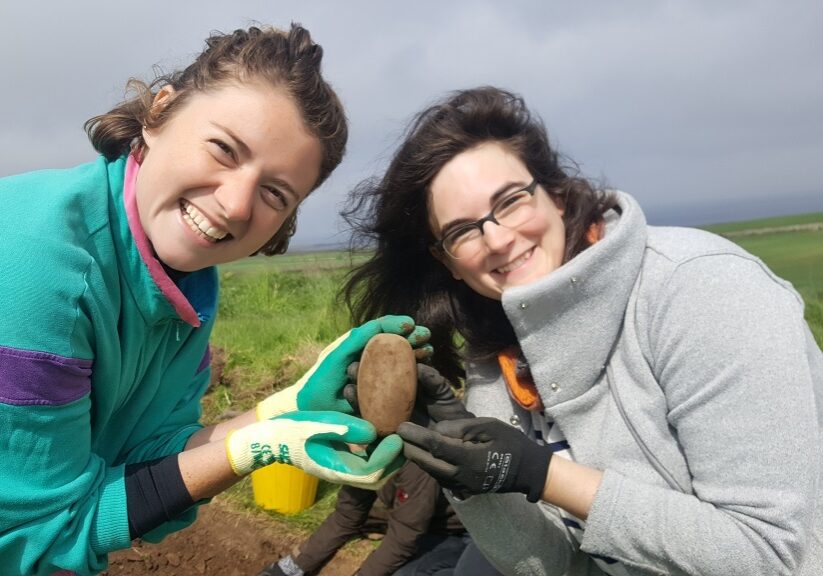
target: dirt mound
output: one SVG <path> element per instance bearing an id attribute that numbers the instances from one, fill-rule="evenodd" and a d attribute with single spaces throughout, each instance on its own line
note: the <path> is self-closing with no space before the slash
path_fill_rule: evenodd
<path id="1" fill-rule="evenodd" d="M 196 522 L 188 528 L 169 536 L 158 545 L 135 541 L 131 549 L 117 552 L 111 555 L 109 569 L 102 574 L 110 576 L 142 576 L 146 575 L 185 576 L 215 575 L 220 576 L 254 576 L 267 564 L 289 553 L 308 535 L 296 535 L 293 529 L 263 514 L 258 515 L 237 509 L 230 503 L 217 497 L 209 504 L 201 507 Z M 320 572 L 321 576 L 352 575 L 373 546 L 364 540 L 345 546 Z"/>

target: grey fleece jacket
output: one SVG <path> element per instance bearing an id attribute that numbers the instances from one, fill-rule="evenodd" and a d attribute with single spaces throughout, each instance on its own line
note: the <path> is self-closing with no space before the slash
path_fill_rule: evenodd
<path id="1" fill-rule="evenodd" d="M 639 206 L 629 195 L 620 194 L 621 213 L 608 215 L 605 238 L 551 274 L 531 284 L 505 291 L 502 304 L 515 330 L 549 417 L 562 430 L 576 462 L 605 471 L 580 542 L 571 536 L 554 507 L 544 503 L 530 504 L 520 494 L 490 494 L 452 503 L 484 554 L 505 574 L 574 575 L 604 574 L 590 555 L 611 557 L 627 574 L 817 576 L 823 574 L 823 499 L 821 438 L 823 395 L 823 357 L 803 318 L 803 301 L 788 283 L 775 276 L 760 260 L 722 238 L 699 230 L 647 227 Z M 476 414 L 498 417 L 531 433 L 530 416 L 510 399 L 495 362 L 468 364 L 466 405 Z"/>

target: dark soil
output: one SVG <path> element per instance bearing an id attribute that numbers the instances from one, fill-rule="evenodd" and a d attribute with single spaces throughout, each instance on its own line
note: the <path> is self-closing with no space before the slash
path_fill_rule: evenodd
<path id="1" fill-rule="evenodd" d="M 230 502 L 219 498 L 200 508 L 197 521 L 187 529 L 170 535 L 159 544 L 152 544 L 135 541 L 130 549 L 110 554 L 110 568 L 102 574 L 110 576 L 199 576 L 206 575 L 229 576 L 255 576 L 266 565 L 289 553 L 294 553 L 295 549 L 307 535 L 296 534 L 294 529 L 266 515 L 240 510 Z M 319 574 L 323 576 L 350 576 L 355 572 L 364 558 L 374 547 L 367 541 L 357 541 L 341 549 Z"/>

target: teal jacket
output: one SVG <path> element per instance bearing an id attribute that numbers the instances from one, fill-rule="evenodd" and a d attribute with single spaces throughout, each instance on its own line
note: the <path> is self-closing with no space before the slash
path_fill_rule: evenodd
<path id="1" fill-rule="evenodd" d="M 124 464 L 151 460 L 182 451 L 189 437 L 200 428 L 200 400 L 209 382 L 208 342 L 217 302 L 217 275 L 213 267 L 190 274 L 175 286 L 153 256 L 138 220 L 132 187 L 123 187 L 128 165 L 125 157 L 112 162 L 101 159 L 72 169 L 34 172 L 0 179 L 0 206 L 4 207 L 0 235 L 0 431 L 0 574 L 51 574 L 62 569 L 91 575 L 107 568 L 107 553 L 130 546 L 124 479 Z M 194 508 L 179 521 L 162 526 L 148 537 L 159 538 L 194 521 Z"/>

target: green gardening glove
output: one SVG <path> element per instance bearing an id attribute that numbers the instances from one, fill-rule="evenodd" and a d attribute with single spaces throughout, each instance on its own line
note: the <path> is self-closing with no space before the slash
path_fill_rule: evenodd
<path id="1" fill-rule="evenodd" d="M 352 413 L 353 409 L 347 400 L 343 397 L 342 390 L 348 382 L 347 368 L 350 363 L 357 360 L 370 339 L 380 333 L 392 333 L 406 336 L 419 359 L 424 359 L 431 355 L 432 349 L 428 342 L 430 335 L 429 330 L 422 326 L 415 326 L 413 318 L 406 316 L 383 316 L 355 328 L 344 334 L 323 350 L 314 366 L 293 385 L 270 396 L 259 403 L 256 409 L 258 420 L 265 420 L 281 414 L 298 410 L 330 410 L 348 413 Z"/>
<path id="2" fill-rule="evenodd" d="M 227 454 L 233 470 L 239 476 L 244 476 L 254 470 L 276 462 L 293 465 L 316 477 L 330 482 L 346 484 L 365 489 L 379 489 L 385 482 L 404 462 L 402 440 L 395 434 L 386 437 L 362 456 L 354 454 L 348 449 L 347 444 L 370 445 L 377 439 L 375 427 L 365 420 L 337 412 L 301 411 L 288 413 L 270 420 L 260 421 L 230 432 L 226 439 Z"/>

